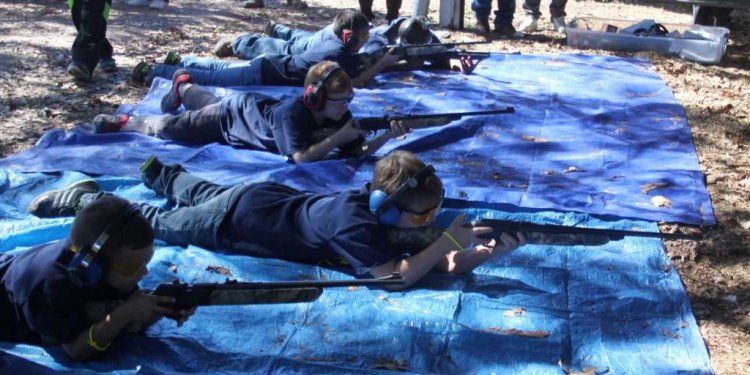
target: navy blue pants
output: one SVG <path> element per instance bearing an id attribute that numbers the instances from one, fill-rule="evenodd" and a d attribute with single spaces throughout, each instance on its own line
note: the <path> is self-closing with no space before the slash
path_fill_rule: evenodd
<path id="1" fill-rule="evenodd" d="M 240 184 L 233 187 L 221 186 L 195 176 L 187 172 L 180 165 L 164 166 L 161 173 L 153 182 L 151 188 L 156 192 L 165 196 L 174 207 L 170 210 L 143 203 L 139 204 L 142 212 L 154 229 L 156 238 L 174 245 L 186 246 L 192 244 L 208 249 L 220 248 L 221 242 L 217 236 L 222 223 L 236 203 L 241 194 L 249 185 Z M 100 192 L 95 194 L 87 194 L 82 197 L 82 206 L 111 193 Z"/>
<path id="2" fill-rule="evenodd" d="M 69 0 L 68 3 L 70 8 L 72 19 L 77 31 L 77 35 L 71 49 L 73 61 L 83 65 L 93 72 L 97 64 L 100 59 L 110 59 L 113 53 L 113 49 L 106 37 L 107 22 L 111 6 L 111 0 Z"/>

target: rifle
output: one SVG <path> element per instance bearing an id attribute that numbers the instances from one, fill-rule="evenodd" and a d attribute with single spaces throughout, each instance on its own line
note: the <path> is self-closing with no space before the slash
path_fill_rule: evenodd
<path id="1" fill-rule="evenodd" d="M 487 239 L 494 238 L 505 232 L 512 235 L 518 232 L 523 233 L 527 239 L 527 243 L 536 244 L 563 245 L 567 246 L 580 245 L 594 246 L 601 245 L 613 240 L 620 240 L 627 236 L 650 238 L 659 238 L 667 240 L 697 240 L 703 237 L 699 234 L 666 233 L 629 230 L 594 228 L 587 228 L 549 224 L 540 224 L 492 219 L 482 219 L 464 225 L 464 227 L 491 227 L 494 231 L 479 236 Z M 444 229 L 436 227 L 425 227 L 421 228 L 389 228 L 387 235 L 387 243 L 396 250 L 403 251 L 411 251 L 420 250 L 425 248 L 441 237 Z"/>
<path id="2" fill-rule="evenodd" d="M 444 113 L 404 115 L 388 115 L 373 117 L 359 117 L 355 119 L 357 127 L 366 130 L 390 129 L 390 121 L 394 120 L 399 121 L 415 121 L 415 124 L 405 124 L 411 128 L 415 128 L 441 125 L 451 121 L 459 119 L 465 116 L 486 115 L 514 113 L 514 108 L 511 106 L 507 106 L 502 109 L 476 111 Z M 440 120 L 442 121 L 436 122 L 433 120 Z"/>
<path id="3" fill-rule="evenodd" d="M 271 304 L 309 302 L 316 300 L 322 293 L 324 288 L 351 286 L 373 286 L 402 285 L 406 282 L 400 274 L 395 273 L 390 276 L 372 279 L 338 280 L 281 281 L 277 282 L 240 282 L 236 280 L 228 280 L 223 283 L 203 283 L 189 284 L 176 281 L 172 283 L 162 283 L 151 293 L 154 295 L 175 297 L 176 303 L 163 305 L 166 307 L 178 310 L 199 306 L 218 305 Z"/>
<path id="4" fill-rule="evenodd" d="M 368 69 L 384 56 L 389 50 L 394 49 L 393 54 L 403 59 L 410 57 L 421 57 L 432 60 L 435 59 L 449 59 L 470 56 L 478 60 L 490 57 L 490 53 L 486 52 L 469 52 L 461 49 L 457 49 L 456 46 L 487 44 L 491 42 L 485 41 L 475 41 L 471 42 L 435 43 L 428 44 L 396 45 L 386 45 L 370 53 L 364 52 L 356 55 L 363 69 Z"/>

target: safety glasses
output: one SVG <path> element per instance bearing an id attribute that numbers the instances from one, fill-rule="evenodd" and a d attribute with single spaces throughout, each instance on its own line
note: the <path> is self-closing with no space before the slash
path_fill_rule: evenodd
<path id="1" fill-rule="evenodd" d="M 421 212 L 410 211 L 406 209 L 402 209 L 402 211 L 407 212 L 411 214 L 410 219 L 413 224 L 418 225 L 423 225 L 432 221 L 435 217 L 437 212 L 441 207 L 443 203 L 445 196 L 445 191 L 443 188 L 438 204 L 434 207 Z"/>

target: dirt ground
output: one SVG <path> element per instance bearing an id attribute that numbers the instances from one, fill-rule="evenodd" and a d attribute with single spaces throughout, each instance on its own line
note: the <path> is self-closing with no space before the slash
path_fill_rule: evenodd
<path id="1" fill-rule="evenodd" d="M 326 25 L 340 9 L 358 6 L 353 1 L 331 0 L 308 0 L 309 8 L 302 10 L 286 5 L 286 0 L 267 0 L 265 9 L 243 9 L 239 0 L 174 0 L 169 8 L 163 11 L 130 7 L 119 1 L 113 5 L 108 34 L 115 48 L 115 56 L 120 67 L 115 74 L 96 73 L 94 83 L 78 84 L 65 75 L 64 68 L 70 60 L 69 49 L 75 35 L 65 0 L 42 0 L 35 2 L 0 0 L 0 158 L 27 149 L 46 131 L 55 128 L 69 129 L 99 113 L 111 113 L 119 104 L 139 101 L 147 89 L 126 84 L 131 69 L 140 60 L 159 62 L 167 52 L 207 54 L 220 38 L 248 31 L 261 33 L 268 18 L 303 28 L 315 29 Z M 719 66 L 708 66 L 654 54 L 580 50 L 568 47 L 563 36 L 547 31 L 512 40 L 490 37 L 493 43 L 476 50 L 495 51 L 519 51 L 523 53 L 583 53 L 647 57 L 685 107 L 719 224 L 714 228 L 705 228 L 706 239 L 699 242 L 666 242 L 667 248 L 685 284 L 704 337 L 710 349 L 713 367 L 718 374 L 750 374 L 750 273 L 748 244 L 750 240 L 750 158 L 747 146 L 750 136 L 748 106 L 750 102 L 750 10 L 733 12 L 735 22 L 724 61 Z M 691 11 L 689 5 L 643 2 L 601 2 L 586 0 L 570 2 L 567 7 L 568 19 L 577 16 L 625 19 L 653 18 L 662 23 L 691 23 Z M 485 36 L 471 29 L 452 33 L 446 40 L 482 40 Z M 386 1 L 376 1 L 374 7 L 382 24 Z M 432 0 L 430 18 L 436 24 L 438 1 Z M 473 14 L 466 3 L 466 26 L 473 26 Z M 548 24 L 547 0 L 542 2 L 543 26 Z M 402 14 L 411 12 L 413 1 L 404 0 Z M 523 14 L 520 1 L 516 13 L 516 24 Z M 675 225 L 664 225 L 663 230 L 673 230 Z"/>

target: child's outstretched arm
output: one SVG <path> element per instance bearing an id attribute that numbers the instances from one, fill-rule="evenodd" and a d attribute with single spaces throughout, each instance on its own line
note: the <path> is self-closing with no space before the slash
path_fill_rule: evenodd
<path id="1" fill-rule="evenodd" d="M 347 123 L 334 133 L 317 143 L 302 151 L 299 151 L 292 154 L 292 158 L 296 164 L 317 161 L 323 159 L 333 149 L 341 145 L 357 139 L 363 135 L 366 132 L 354 126 L 354 122 L 351 118 Z"/>
<path id="2" fill-rule="evenodd" d="M 106 350 L 123 329 L 132 323 L 139 323 L 148 324 L 168 314 L 174 314 L 173 310 L 158 305 L 164 303 L 174 303 L 174 298 L 170 297 L 149 295 L 139 290 L 131 295 L 126 301 L 118 306 L 102 320 L 82 330 L 74 340 L 62 345 L 67 354 L 74 360 L 86 360 L 95 354 Z"/>
<path id="3" fill-rule="evenodd" d="M 395 49 L 391 49 L 371 67 L 367 69 L 360 73 L 357 77 L 352 79 L 352 82 L 355 87 L 363 87 L 378 74 L 385 70 L 385 69 L 398 62 L 400 58 L 398 55 L 394 54 Z"/>
<path id="4" fill-rule="evenodd" d="M 459 215 L 438 239 L 422 251 L 410 257 L 398 261 L 394 260 L 371 269 L 370 273 L 375 277 L 383 277 L 396 272 L 400 273 L 405 280 L 405 284 L 389 288 L 395 290 L 404 289 L 414 284 L 427 274 L 431 269 L 436 268 L 443 270 L 445 266 L 449 264 L 448 258 L 452 253 L 456 253 L 463 249 L 461 244 L 480 243 L 484 240 L 478 236 L 493 231 L 488 227 L 462 227 L 466 215 Z M 459 260 L 467 265 L 468 261 Z M 448 271 L 453 273 L 457 271 Z"/>
<path id="5" fill-rule="evenodd" d="M 508 252 L 526 244 L 526 237 L 521 233 L 516 233 L 515 236 L 507 233 L 501 233 L 499 240 L 492 239 L 489 243 L 477 245 L 460 251 L 453 251 L 446 255 L 445 259 L 435 267 L 437 269 L 446 273 L 459 274 L 469 272 L 494 256 L 500 254 Z M 468 245 L 471 243 L 464 243 Z"/>

